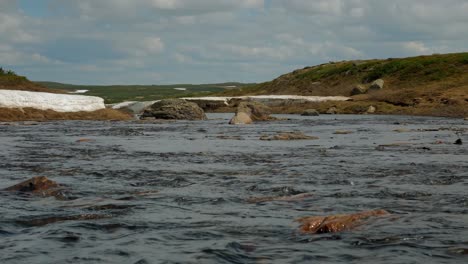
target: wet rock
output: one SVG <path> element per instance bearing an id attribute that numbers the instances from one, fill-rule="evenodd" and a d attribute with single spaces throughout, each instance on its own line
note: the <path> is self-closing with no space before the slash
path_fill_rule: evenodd
<path id="1" fill-rule="evenodd" d="M 64 188 L 57 183 L 51 180 L 44 176 L 34 177 L 30 179 L 5 189 L 3 190 L 6 191 L 24 193 L 29 193 L 40 196 L 45 197 L 50 197 L 52 196 L 58 199 L 64 199 L 65 197 L 63 192 Z"/>
<path id="2" fill-rule="evenodd" d="M 337 108 L 336 107 L 333 107 L 329 108 L 326 112 L 326 114 L 333 114 L 331 115 L 337 114 Z"/>
<path id="3" fill-rule="evenodd" d="M 247 102 L 242 102 L 238 105 L 235 116 L 230 120 L 229 124 L 250 124 L 256 121 L 264 121 L 275 120 L 275 118 L 271 117 L 271 109 L 265 105 L 261 103 L 254 101 L 245 101 Z"/>
<path id="4" fill-rule="evenodd" d="M 376 107 L 372 106 L 369 106 L 369 107 L 366 112 L 368 114 L 372 114 L 376 112 Z"/>
<path id="5" fill-rule="evenodd" d="M 301 132 L 283 132 L 285 133 L 280 133 L 276 135 L 270 136 L 265 135 L 261 137 L 260 136 L 260 140 L 272 141 L 275 140 L 315 140 L 319 139 L 318 137 L 310 136 L 306 135 Z"/>
<path id="6" fill-rule="evenodd" d="M 373 211 L 366 211 L 353 214 L 334 215 L 328 216 L 318 216 L 301 218 L 297 220 L 295 220 L 302 224 L 299 230 L 304 233 L 320 234 L 325 233 L 333 233 L 356 229 L 355 228 L 366 224 L 366 220 L 370 218 L 375 217 L 389 215 L 388 211 L 382 210 L 375 210 Z"/>
<path id="7" fill-rule="evenodd" d="M 308 193 L 302 193 L 300 194 L 288 196 L 281 196 L 277 197 L 273 196 L 267 197 L 254 197 L 247 199 L 247 202 L 250 203 L 258 203 L 276 201 L 284 201 L 288 202 L 301 201 L 305 199 L 313 196 L 312 194 Z"/>
<path id="8" fill-rule="evenodd" d="M 454 143 L 456 145 L 463 145 L 463 143 L 461 139 L 457 139 Z"/>
<path id="9" fill-rule="evenodd" d="M 372 92 L 382 90 L 384 87 L 384 82 L 385 84 L 384 80 L 380 79 L 376 80 L 371 84 L 371 85 L 368 90 L 368 92 Z"/>
<path id="10" fill-rule="evenodd" d="M 142 115 L 143 119 L 149 118 L 175 120 L 206 120 L 207 118 L 202 108 L 201 108 L 195 103 L 179 99 L 165 99 L 151 105 L 150 107 L 146 108 Z"/>
<path id="11" fill-rule="evenodd" d="M 318 111 L 315 109 L 308 109 L 306 110 L 300 115 L 305 116 L 318 116 L 320 115 Z"/>
<path id="12" fill-rule="evenodd" d="M 351 96 L 357 95 L 364 94 L 367 92 L 367 88 L 364 86 L 360 84 L 357 85 L 353 88 L 351 92 Z"/>
<path id="13" fill-rule="evenodd" d="M 80 143 L 93 142 L 94 140 L 86 138 L 82 138 L 75 141 L 78 143 Z"/>
<path id="14" fill-rule="evenodd" d="M 338 130 L 336 131 L 332 134 L 341 135 L 351 134 L 353 133 L 352 131 L 344 130 Z"/>
<path id="15" fill-rule="evenodd" d="M 468 248 L 452 248 L 448 250 L 449 253 L 455 255 L 468 255 Z"/>

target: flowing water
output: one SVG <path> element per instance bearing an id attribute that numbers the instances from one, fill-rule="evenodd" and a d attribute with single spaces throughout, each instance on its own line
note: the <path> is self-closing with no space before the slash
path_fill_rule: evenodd
<path id="1" fill-rule="evenodd" d="M 61 200 L 0 191 L 0 263 L 338 263 L 468 263 L 468 150 L 466 145 L 453 145 L 458 136 L 468 144 L 468 123 L 460 119 L 394 116 L 328 116 L 312 117 L 286 116 L 289 120 L 261 123 L 248 126 L 228 126 L 228 114 L 212 114 L 209 121 L 144 123 L 140 122 L 55 122 L 0 125 L 0 190 L 34 176 L 46 176 L 69 188 L 69 199 Z M 374 209 L 384 209 L 392 213 L 391 217 L 384 217 L 353 230 L 334 234 L 301 234 L 295 221 L 298 217 L 360 212 Z M 261 135 L 272 135 L 282 131 L 300 131 L 321 139 L 300 141 L 260 141 Z M 253 202 L 251 198 L 291 196 L 302 193 L 311 194 L 298 200 Z M 335 130 L 350 130 L 353 134 L 335 135 Z M 91 216 L 82 219 L 73 216 Z"/>

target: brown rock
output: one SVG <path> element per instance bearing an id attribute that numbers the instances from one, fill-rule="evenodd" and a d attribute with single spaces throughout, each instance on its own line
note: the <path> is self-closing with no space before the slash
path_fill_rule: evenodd
<path id="1" fill-rule="evenodd" d="M 53 196 L 59 199 L 64 198 L 64 196 L 62 192 L 63 190 L 62 186 L 61 186 L 55 182 L 50 180 L 47 177 L 42 176 L 38 177 L 34 177 L 30 179 L 10 187 L 3 190 L 5 191 L 16 192 L 27 193 L 31 193 L 35 195 L 39 195 L 43 197 L 48 197 Z"/>
<path id="2" fill-rule="evenodd" d="M 190 102 L 180 99 L 165 99 L 155 103 L 146 109 L 140 118 L 144 119 L 152 117 L 157 119 L 180 120 L 206 120 L 207 118 L 203 109 L 199 107 L 196 103 Z"/>
<path id="3" fill-rule="evenodd" d="M 322 216 L 318 216 L 301 218 L 296 221 L 302 224 L 300 228 L 301 232 L 306 233 L 318 234 L 327 233 L 334 233 L 353 229 L 360 226 L 364 225 L 369 218 L 374 217 L 389 215 L 388 211 L 382 210 L 375 210 L 373 211 L 366 211 L 354 214 L 342 215 Z"/>
<path id="4" fill-rule="evenodd" d="M 256 121 L 265 121 L 274 120 L 276 119 L 270 116 L 271 112 L 270 108 L 261 103 L 253 101 L 247 101 L 243 102 L 240 102 L 237 108 L 235 116 L 230 120 L 229 124 L 249 124 Z"/>
<path id="5" fill-rule="evenodd" d="M 82 139 L 79 139 L 75 142 L 80 143 L 91 142 L 95 140 L 84 138 L 80 138 Z"/>
<path id="6" fill-rule="evenodd" d="M 276 135 L 270 136 L 264 136 L 260 137 L 260 140 L 272 141 L 273 140 L 314 140 L 319 139 L 318 137 L 310 136 L 306 135 L 301 132 L 284 132 Z"/>
<path id="7" fill-rule="evenodd" d="M 337 108 L 333 106 L 334 107 L 329 108 L 326 112 L 326 114 L 333 114 L 331 115 L 337 114 Z"/>

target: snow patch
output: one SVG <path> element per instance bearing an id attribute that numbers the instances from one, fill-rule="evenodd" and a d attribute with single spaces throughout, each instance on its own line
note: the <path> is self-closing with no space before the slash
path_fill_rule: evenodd
<path id="1" fill-rule="evenodd" d="M 83 94 L 89 91 L 90 90 L 76 90 L 72 92 L 69 93 L 78 94 Z"/>
<path id="2" fill-rule="evenodd" d="M 51 93 L 35 92 L 8 90 L 0 90 L 0 107 L 13 108 L 26 108 L 28 107 L 43 110 L 53 110 L 59 112 L 95 111 L 105 108 L 104 99 L 97 97 L 78 95 L 55 94 Z"/>
<path id="3" fill-rule="evenodd" d="M 174 88 L 174 90 L 185 91 L 188 89 L 186 88 Z"/>

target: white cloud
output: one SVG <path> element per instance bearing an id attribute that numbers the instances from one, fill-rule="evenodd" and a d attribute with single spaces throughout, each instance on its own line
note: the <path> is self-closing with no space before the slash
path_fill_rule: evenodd
<path id="1" fill-rule="evenodd" d="M 410 52 L 410 53 L 419 55 L 426 54 L 430 54 L 432 50 L 427 47 L 426 47 L 424 43 L 416 41 L 409 41 L 411 42 L 406 42 L 402 43 L 403 48 Z"/>

